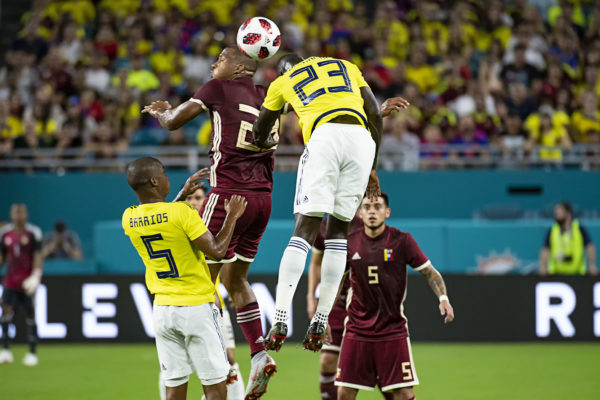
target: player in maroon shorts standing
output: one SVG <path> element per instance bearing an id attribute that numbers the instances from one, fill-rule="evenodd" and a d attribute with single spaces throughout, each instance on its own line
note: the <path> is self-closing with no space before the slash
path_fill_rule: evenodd
<path id="1" fill-rule="evenodd" d="M 350 286 L 350 281 L 346 278 L 342 284 L 338 297 L 328 317 L 328 324 L 330 328 L 331 336 L 330 341 L 324 344 L 321 350 L 320 361 L 320 386 L 321 398 L 324 400 L 333 399 L 337 399 L 337 388 L 334 384 L 337 370 L 338 359 L 344 330 L 344 321 L 347 315 L 346 306 L 347 292 Z M 320 282 L 322 256 L 324 249 L 324 244 L 326 229 L 326 221 L 325 218 L 321 224 L 319 233 L 313 245 L 308 277 L 307 306 L 308 319 L 312 319 L 316 310 L 317 303 L 316 296 L 316 289 Z M 363 229 L 363 223 L 361 218 L 357 215 L 350 223 L 349 230 L 349 234 Z"/>
<path id="2" fill-rule="evenodd" d="M 6 260 L 7 270 L 3 283 L 2 306 L 2 314 L 0 318 L 3 334 L 2 343 L 3 349 L 0 353 L 0 363 L 13 363 L 13 357 L 9 347 L 9 334 L 8 329 L 19 307 L 23 307 L 26 314 L 27 339 L 29 346 L 29 351 L 22 362 L 28 366 L 34 366 L 38 364 L 38 359 L 36 354 L 37 336 L 37 328 L 35 320 L 34 295 L 41 281 L 42 273 L 42 264 L 41 247 L 42 233 L 38 227 L 27 223 L 27 207 L 23 204 L 13 204 L 10 209 L 12 224 L 5 227 L 0 235 L 0 266 Z"/>
<path id="3" fill-rule="evenodd" d="M 409 400 L 415 398 L 413 388 L 418 382 L 412 356 L 406 318 L 403 311 L 403 304 L 406 294 L 407 264 L 427 278 L 430 286 L 440 301 L 439 309 L 447 324 L 454 319 L 454 312 L 448 298 L 443 278 L 423 253 L 414 239 L 410 234 L 386 225 L 385 221 L 390 215 L 388 196 L 383 193 L 376 199 L 363 199 L 360 210 L 365 229 L 350 234 L 348 240 L 348 263 L 350 274 L 350 286 L 347 310 L 348 314 L 339 360 L 336 386 L 340 386 L 337 400 L 352 400 L 356 398 L 359 389 L 372 390 L 378 384 L 384 392 L 392 392 L 394 400 Z"/>
<path id="4" fill-rule="evenodd" d="M 254 84 L 252 79 L 258 64 L 234 48 L 225 48 L 212 66 L 212 80 L 203 85 L 192 98 L 175 108 L 165 101 L 154 102 L 143 110 L 158 119 L 163 127 L 170 130 L 178 129 L 204 111 L 209 111 L 212 121 L 212 128 L 210 152 L 211 162 L 209 173 L 211 190 L 200 211 L 203 220 L 211 232 L 218 233 L 225 217 L 224 202 L 234 194 L 242 194 L 248 202 L 246 211 L 238 221 L 226 256 L 211 265 L 211 274 L 215 279 L 219 269 L 222 281 L 226 287 L 236 308 L 237 320 L 250 347 L 252 368 L 246 394 L 246 400 L 258 399 L 265 393 L 270 376 L 276 371 L 276 363 L 265 351 L 259 307 L 255 296 L 247 280 L 248 271 L 257 251 L 258 245 L 269 219 L 271 208 L 272 175 L 274 162 L 273 155 L 276 146 L 269 148 L 259 148 L 252 144 L 252 126 L 259 113 L 259 109 L 266 94 L 266 88 Z M 274 142 L 278 140 L 278 124 L 274 125 L 272 132 Z M 183 190 L 177 198 L 182 200 L 188 193 Z"/>

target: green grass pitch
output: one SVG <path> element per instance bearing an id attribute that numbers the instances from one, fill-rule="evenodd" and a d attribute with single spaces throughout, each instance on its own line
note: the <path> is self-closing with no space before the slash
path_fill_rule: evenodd
<path id="1" fill-rule="evenodd" d="M 420 384 L 416 389 L 417 399 L 475 399 L 479 400 L 506 399 L 600 399 L 600 343 L 456 344 L 415 343 L 412 348 Z M 149 344 L 114 345 L 109 344 L 81 345 L 40 345 L 39 350 L 40 365 L 31 369 L 20 364 L 26 350 L 23 345 L 12 346 L 16 362 L 11 365 L 0 365 L 0 399 L 13 400 L 84 399 L 88 400 L 123 399 L 158 399 L 157 385 L 158 365 L 154 346 Z M 279 370 L 272 380 L 264 399 L 291 400 L 319 399 L 318 378 L 319 359 L 317 354 L 304 351 L 296 343 L 286 343 L 281 352 L 274 354 Z M 247 346 L 239 346 L 235 353 L 247 380 L 249 358 Z M 191 378 L 188 399 L 201 399 L 201 385 L 198 380 Z M 360 392 L 359 399 L 381 399 L 378 393 Z"/>

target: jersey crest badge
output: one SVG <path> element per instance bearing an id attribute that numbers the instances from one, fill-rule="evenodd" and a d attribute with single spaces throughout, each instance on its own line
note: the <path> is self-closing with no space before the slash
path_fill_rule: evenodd
<path id="1" fill-rule="evenodd" d="M 357 251 L 352 257 L 352 260 L 360 260 L 361 258 L 361 257 Z"/>
<path id="2" fill-rule="evenodd" d="M 393 261 L 393 249 L 384 249 L 384 261 Z"/>

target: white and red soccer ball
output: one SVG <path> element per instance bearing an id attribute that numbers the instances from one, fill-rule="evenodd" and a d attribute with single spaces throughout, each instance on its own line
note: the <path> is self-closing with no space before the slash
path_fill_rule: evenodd
<path id="1" fill-rule="evenodd" d="M 267 18 L 263 17 L 253 17 L 244 22 L 240 27 L 237 34 L 237 45 L 241 52 L 251 58 L 257 60 L 264 60 L 273 56 L 279 50 L 281 43 L 281 37 L 279 29 L 275 23 Z"/>

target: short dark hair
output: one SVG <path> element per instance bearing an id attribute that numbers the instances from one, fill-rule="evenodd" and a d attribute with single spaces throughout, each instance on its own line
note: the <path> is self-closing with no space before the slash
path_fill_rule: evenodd
<path id="1" fill-rule="evenodd" d="M 277 65 L 277 69 L 278 75 L 282 75 L 295 65 L 299 63 L 304 60 L 303 58 L 298 55 L 294 53 L 290 53 L 281 57 L 278 61 Z"/>
<path id="2" fill-rule="evenodd" d="M 389 197 L 385 192 L 381 191 L 380 197 L 383 199 L 386 206 L 387 207 L 389 208 Z"/>
<path id="3" fill-rule="evenodd" d="M 126 172 L 127 181 L 131 188 L 136 192 L 142 189 L 149 183 L 151 178 L 155 176 L 160 172 L 164 170 L 163 164 L 157 159 L 153 157 L 144 157 L 135 160 L 127 165 Z"/>
<path id="4" fill-rule="evenodd" d="M 59 220 L 60 221 L 56 221 L 54 227 L 55 231 L 61 233 L 66 231 L 67 226 L 65 221 Z"/>
<path id="5" fill-rule="evenodd" d="M 381 191 L 380 196 L 383 200 L 384 203 L 387 208 L 389 208 L 389 197 L 385 192 Z M 365 194 L 362 201 L 368 197 Z"/>
<path id="6" fill-rule="evenodd" d="M 572 206 L 569 202 L 563 201 L 556 204 L 559 206 L 560 206 L 566 210 L 569 215 L 573 216 L 573 210 Z"/>
<path id="7" fill-rule="evenodd" d="M 258 62 L 245 55 L 237 47 L 231 46 L 226 47 L 233 53 L 234 59 L 236 63 L 243 66 L 245 71 L 253 73 L 257 71 L 258 66 Z"/>

